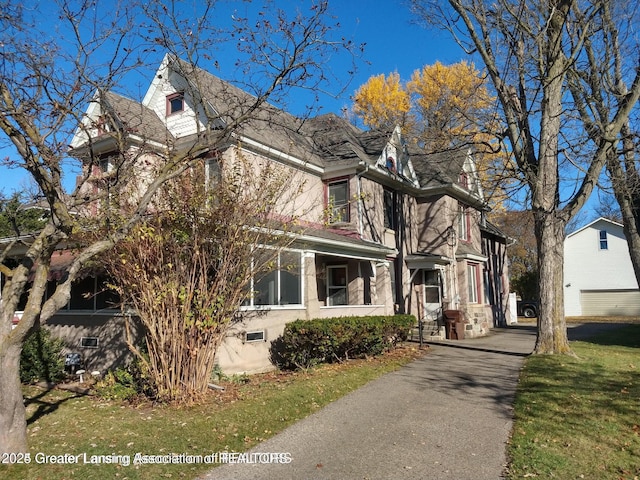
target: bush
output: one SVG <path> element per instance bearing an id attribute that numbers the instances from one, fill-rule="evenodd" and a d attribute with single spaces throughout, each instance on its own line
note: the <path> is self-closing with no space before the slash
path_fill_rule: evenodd
<path id="1" fill-rule="evenodd" d="M 107 400 L 130 401 L 135 399 L 141 395 L 151 399 L 155 399 L 156 390 L 151 382 L 147 367 L 140 359 L 137 358 L 124 368 L 118 368 L 107 373 L 104 378 L 97 382 L 94 388 L 96 395 Z"/>
<path id="2" fill-rule="evenodd" d="M 271 348 L 271 357 L 273 362 L 282 369 L 308 368 L 319 364 L 378 355 L 395 347 L 398 342 L 406 340 L 409 332 L 417 321 L 413 315 L 395 315 L 393 316 L 346 317 L 310 320 L 298 320 L 286 325 L 283 335 L 273 342 Z"/>
<path id="3" fill-rule="evenodd" d="M 31 334 L 26 340 L 23 346 L 20 361 L 20 378 L 23 383 L 35 383 L 39 381 L 43 381 L 55 383 L 63 379 L 65 375 L 64 368 L 64 359 L 61 352 L 65 345 L 61 339 L 53 337 L 49 331 L 42 327 Z"/>
<path id="4" fill-rule="evenodd" d="M 120 368 L 108 372 L 103 379 L 98 382 L 95 386 L 96 394 L 102 398 L 110 400 L 130 400 L 136 397 L 138 393 L 134 376 L 127 369 Z"/>

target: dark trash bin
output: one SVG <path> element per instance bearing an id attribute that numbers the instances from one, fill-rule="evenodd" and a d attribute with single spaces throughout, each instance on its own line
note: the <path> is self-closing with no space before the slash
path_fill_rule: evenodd
<path id="1" fill-rule="evenodd" d="M 464 330 L 463 315 L 462 311 L 458 310 L 445 310 L 443 313 L 445 322 L 446 330 L 446 335 L 447 339 L 453 340 L 457 340 L 464 339 Z"/>
<path id="2" fill-rule="evenodd" d="M 462 321 L 458 321 L 455 323 L 455 327 L 456 335 L 458 340 L 464 340 L 465 336 L 465 323 Z"/>

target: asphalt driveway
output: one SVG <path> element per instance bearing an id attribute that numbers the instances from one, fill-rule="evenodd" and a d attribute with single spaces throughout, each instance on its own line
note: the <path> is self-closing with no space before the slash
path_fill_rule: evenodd
<path id="1" fill-rule="evenodd" d="M 524 358 L 532 351 L 535 341 L 535 327 L 528 325 L 495 330 L 489 337 L 432 344 L 427 355 L 396 372 L 388 374 L 331 404 L 250 451 L 249 463 L 228 464 L 214 469 L 200 478 L 222 480 L 258 479 L 262 480 L 413 479 L 495 480 L 500 479 L 506 463 L 505 448 L 512 426 L 512 405 L 519 374 Z"/>

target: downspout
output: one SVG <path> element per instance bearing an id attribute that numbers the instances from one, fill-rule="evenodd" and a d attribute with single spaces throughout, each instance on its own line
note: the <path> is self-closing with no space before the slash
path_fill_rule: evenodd
<path id="1" fill-rule="evenodd" d="M 364 212 L 363 209 L 362 189 L 361 180 L 362 176 L 368 172 L 369 168 L 369 164 L 365 164 L 362 160 L 358 163 L 360 167 L 364 165 L 364 170 L 357 174 L 356 173 L 357 183 L 357 193 L 358 201 L 357 205 L 358 219 L 358 230 L 359 238 L 363 239 L 364 232 L 363 219 Z"/>
<path id="2" fill-rule="evenodd" d="M 455 227 L 452 225 L 448 227 L 447 239 L 447 243 L 450 248 L 450 253 L 449 268 L 450 274 L 451 298 L 450 300 L 451 304 L 450 309 L 457 310 L 460 303 L 460 298 L 458 288 L 458 281 L 457 262 L 455 257 L 456 251 L 456 246 L 458 241 Z"/>

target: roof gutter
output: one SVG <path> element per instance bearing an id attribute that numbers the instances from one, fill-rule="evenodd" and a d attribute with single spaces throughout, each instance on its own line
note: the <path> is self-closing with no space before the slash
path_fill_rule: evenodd
<path id="1" fill-rule="evenodd" d="M 271 147 L 269 147 L 248 137 L 234 133 L 232 133 L 232 136 L 244 144 L 251 147 L 253 149 L 266 154 L 272 158 L 288 163 L 320 175 L 324 173 L 324 169 L 309 162 L 306 162 L 300 159 L 276 149 Z"/>

